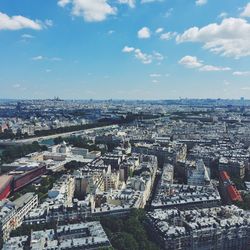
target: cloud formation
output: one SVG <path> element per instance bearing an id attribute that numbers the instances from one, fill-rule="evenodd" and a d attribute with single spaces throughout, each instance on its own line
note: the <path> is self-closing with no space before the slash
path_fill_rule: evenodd
<path id="1" fill-rule="evenodd" d="M 122 51 L 122 52 L 126 53 L 130 53 L 130 52 L 134 51 L 134 48 L 132 47 L 125 46 Z"/>
<path id="2" fill-rule="evenodd" d="M 209 72 L 216 71 L 228 71 L 232 69 L 228 67 L 222 67 L 218 66 L 210 65 L 203 64 L 203 61 L 199 60 L 198 58 L 194 56 L 189 56 L 189 55 L 180 59 L 178 63 L 188 68 L 198 68 L 200 72 L 201 71 Z"/>
<path id="3" fill-rule="evenodd" d="M 83 17 L 86 22 L 98 22 L 106 20 L 108 16 L 112 15 L 116 15 L 117 11 L 117 9 L 109 4 L 107 0 L 59 0 L 57 4 L 61 7 L 64 7 L 69 4 L 73 5 L 72 6 L 72 10 L 71 11 L 72 15 L 76 16 Z"/>
<path id="4" fill-rule="evenodd" d="M 179 60 L 179 64 L 183 65 L 188 68 L 198 68 L 202 66 L 202 62 L 197 59 L 199 58 L 192 56 L 188 56 L 190 55 L 186 56 L 182 58 Z"/>
<path id="5" fill-rule="evenodd" d="M 164 58 L 164 56 L 160 53 L 156 51 L 155 50 L 152 54 L 148 54 L 141 51 L 142 50 L 137 48 L 126 46 L 122 49 L 123 54 L 124 53 L 133 53 L 136 59 L 137 59 L 144 64 L 151 64 L 154 60 L 160 62 L 158 61 L 162 61 Z"/>
<path id="6" fill-rule="evenodd" d="M 170 40 L 174 38 L 177 34 L 176 32 L 165 32 L 167 33 L 163 33 L 160 35 L 160 39 L 163 40 Z"/>
<path id="7" fill-rule="evenodd" d="M 39 61 L 45 59 L 43 56 L 39 55 L 39 56 L 32 57 L 31 59 L 35 61 Z"/>
<path id="8" fill-rule="evenodd" d="M 51 57 L 51 58 L 40 55 L 34 57 L 32 57 L 31 60 L 36 61 L 48 60 L 51 61 L 55 62 L 58 61 L 62 61 L 62 58 L 58 57 Z"/>
<path id="9" fill-rule="evenodd" d="M 213 23 L 208 25 L 201 28 L 193 27 L 187 30 L 182 34 L 178 35 L 176 38 L 177 43 L 192 42 L 199 42 L 204 44 L 203 48 L 220 55 L 225 56 L 237 58 L 248 56 L 250 56 L 250 24 L 245 19 L 239 18 L 227 18 L 222 20 L 221 24 Z"/>
<path id="10" fill-rule="evenodd" d="M 148 3 L 158 2 L 162 2 L 165 0 L 141 0 L 142 5 L 143 4 Z"/>
<path id="11" fill-rule="evenodd" d="M 196 4 L 197 6 L 201 6 L 207 4 L 207 0 L 196 0 Z"/>
<path id="12" fill-rule="evenodd" d="M 241 14 L 242 17 L 250 17 L 250 3 L 248 3 L 244 8 L 243 12 Z"/>
<path id="13" fill-rule="evenodd" d="M 140 29 L 137 34 L 139 39 L 146 39 L 151 37 L 151 32 L 149 28 L 148 27 L 144 27 Z"/>
<path id="14" fill-rule="evenodd" d="M 119 0 L 117 1 L 121 4 L 126 4 L 130 7 L 133 8 L 135 8 L 136 1 L 134 0 Z"/>
<path id="15" fill-rule="evenodd" d="M 17 88 L 16 89 L 21 87 L 21 84 L 16 84 L 12 85 L 13 88 Z"/>
<path id="16" fill-rule="evenodd" d="M 36 38 L 32 35 L 28 34 L 23 34 L 20 36 L 24 39 L 31 39 Z"/>
<path id="17" fill-rule="evenodd" d="M 206 72 L 215 71 L 229 71 L 232 69 L 229 67 L 224 67 L 209 65 L 205 65 L 203 66 L 198 70 L 203 71 L 208 71 Z"/>
<path id="18" fill-rule="evenodd" d="M 152 55 L 144 53 L 139 49 L 135 49 L 134 51 L 135 53 L 135 57 L 139 60 L 144 64 L 148 64 L 152 63 L 153 58 Z"/>
<path id="19" fill-rule="evenodd" d="M 20 15 L 14 16 L 8 16 L 8 15 L 1 12 L 0 13 L 0 30 L 15 30 L 26 29 L 41 30 L 43 27 L 43 25 L 41 21 L 37 20 L 32 20 L 26 17 Z"/>
<path id="20" fill-rule="evenodd" d="M 156 29 L 155 32 L 157 34 L 161 33 L 165 30 L 161 27 L 160 27 Z"/>
<path id="21" fill-rule="evenodd" d="M 149 75 L 151 78 L 158 78 L 162 76 L 162 75 L 157 73 L 153 73 Z"/>
<path id="22" fill-rule="evenodd" d="M 250 71 L 236 71 L 232 73 L 234 74 L 232 75 L 237 76 L 246 76 L 250 75 Z"/>
<path id="23" fill-rule="evenodd" d="M 59 0 L 58 3 L 58 4 L 60 7 L 64 7 L 65 6 L 71 2 L 71 0 Z"/>

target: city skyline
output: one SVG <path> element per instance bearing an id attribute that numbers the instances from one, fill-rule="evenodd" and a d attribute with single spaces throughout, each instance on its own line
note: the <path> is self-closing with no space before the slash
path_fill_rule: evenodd
<path id="1" fill-rule="evenodd" d="M 202 0 L 169 1 L 159 0 L 119 0 L 115 1 L 99 0 L 72 0 L 36 1 L 26 0 L 20 1 L 14 0 L 11 4 L 6 0 L 0 2 L 0 51 L 2 59 L 0 65 L 0 98 L 31 99 L 52 98 L 56 96 L 65 99 L 167 99 L 190 98 L 228 98 L 237 99 L 241 97 L 250 98 L 250 67 L 250 2 L 241 0 L 224 1 Z"/>

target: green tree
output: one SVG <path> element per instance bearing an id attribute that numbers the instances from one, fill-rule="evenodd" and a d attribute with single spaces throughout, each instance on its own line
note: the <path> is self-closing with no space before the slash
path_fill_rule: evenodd
<path id="1" fill-rule="evenodd" d="M 115 249 L 122 250 L 139 250 L 139 248 L 138 244 L 132 235 L 125 232 L 120 233 L 116 234 L 112 241 L 112 244 Z"/>
<path id="2" fill-rule="evenodd" d="M 159 250 L 158 246 L 154 243 L 149 240 L 149 236 L 144 226 L 145 219 L 146 219 L 145 215 L 145 211 L 142 209 L 132 209 L 130 213 L 127 217 L 121 218 L 112 216 L 101 218 L 101 222 L 114 248 L 118 250 L 123 249 L 129 249 L 125 242 L 129 240 L 129 246 L 131 249 L 148 250 Z"/>

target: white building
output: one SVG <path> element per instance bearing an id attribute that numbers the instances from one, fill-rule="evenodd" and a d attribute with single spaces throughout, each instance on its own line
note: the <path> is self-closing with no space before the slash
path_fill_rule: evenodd
<path id="1" fill-rule="evenodd" d="M 31 232 L 30 239 L 30 249 L 38 250 L 43 249 L 81 249 L 97 250 L 111 247 L 111 245 L 106 234 L 101 225 L 100 222 L 95 221 L 91 222 L 58 226 L 56 230 L 52 229 L 41 231 L 35 231 Z M 10 238 L 3 246 L 3 250 L 19 250 L 23 249 L 24 245 L 27 245 L 29 237 L 28 234 L 24 236 Z"/>
<path id="2" fill-rule="evenodd" d="M 58 182 L 56 182 L 51 190 L 49 190 L 48 195 L 49 198 L 57 200 L 63 200 L 64 205 L 65 207 L 69 207 L 72 206 L 72 202 L 74 194 L 75 188 L 75 178 L 72 176 L 63 175 Z"/>
<path id="3" fill-rule="evenodd" d="M 187 171 L 187 184 L 190 185 L 198 186 L 202 186 L 210 184 L 210 178 L 208 170 L 203 161 L 204 160 L 198 160 L 195 165 L 194 168 L 189 168 Z"/>
<path id="4" fill-rule="evenodd" d="M 38 205 L 38 196 L 33 193 L 26 193 L 24 195 L 12 202 L 8 200 L 4 200 L 0 202 L 0 233 L 2 236 L 4 241 L 8 239 L 10 234 L 12 230 L 14 230 L 19 227 L 22 223 L 24 218 L 32 209 L 37 207 Z"/>

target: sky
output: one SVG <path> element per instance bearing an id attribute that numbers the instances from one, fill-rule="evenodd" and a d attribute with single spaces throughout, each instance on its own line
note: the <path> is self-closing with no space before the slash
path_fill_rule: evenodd
<path id="1" fill-rule="evenodd" d="M 250 98 L 250 1 L 237 0 L 57 0 L 0 0 L 0 98 L 37 99 L 59 97 L 65 99 L 166 99 L 189 98 Z"/>

